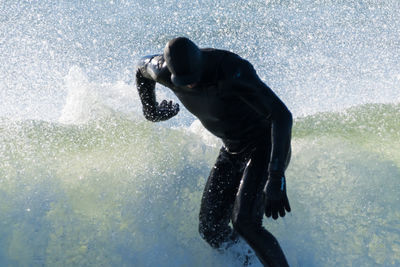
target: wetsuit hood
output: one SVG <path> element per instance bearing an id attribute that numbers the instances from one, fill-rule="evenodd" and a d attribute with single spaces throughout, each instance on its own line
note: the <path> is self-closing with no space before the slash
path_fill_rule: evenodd
<path id="1" fill-rule="evenodd" d="M 164 58 L 167 64 L 167 66 L 172 75 L 171 76 L 171 80 L 174 85 L 179 86 L 183 86 L 187 85 L 194 84 L 199 81 L 201 76 L 202 70 L 202 65 L 203 59 L 202 52 L 192 41 L 187 38 L 183 37 L 179 37 L 169 41 L 166 45 L 164 49 Z"/>

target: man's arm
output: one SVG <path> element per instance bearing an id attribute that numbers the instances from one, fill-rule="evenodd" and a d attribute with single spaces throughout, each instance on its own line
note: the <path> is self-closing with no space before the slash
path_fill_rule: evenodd
<path id="1" fill-rule="evenodd" d="M 293 120 L 291 113 L 285 105 L 266 84 L 261 81 L 250 63 L 238 57 L 232 59 L 236 62 L 228 62 L 228 70 L 229 72 L 226 80 L 230 89 L 236 95 L 257 112 L 271 121 L 271 138 L 272 148 L 270 160 L 268 167 L 269 177 L 264 189 L 265 209 L 265 213 L 268 218 L 272 215 L 273 219 L 278 219 L 278 213 L 281 217 L 285 217 L 285 210 L 290 212 L 290 208 L 289 201 L 286 194 L 286 181 L 284 173 L 290 158 L 290 150 L 291 132 Z"/>
<path id="2" fill-rule="evenodd" d="M 269 163 L 269 172 L 275 172 L 284 173 L 290 153 L 290 147 L 292 123 L 292 115 L 286 106 L 267 85 L 260 80 L 253 67 L 250 63 L 238 57 L 231 59 L 234 62 L 227 62 L 230 66 L 228 76 L 226 80 L 228 88 L 254 110 L 271 121 L 272 128 L 271 131 L 272 144 L 271 159 Z"/>
<path id="3" fill-rule="evenodd" d="M 260 81 L 253 84 L 247 84 L 248 92 L 240 96 L 242 100 L 254 109 L 259 113 L 269 118 L 271 122 L 271 140 L 272 146 L 271 157 L 268 168 L 270 173 L 278 173 L 283 176 L 286 167 L 290 152 L 291 132 L 293 120 L 291 113 L 285 105 L 274 93 L 270 88 Z"/>
<path id="4" fill-rule="evenodd" d="M 161 81 L 167 77 L 169 77 L 166 68 L 163 64 L 162 56 L 148 56 L 141 59 L 138 65 L 136 73 L 136 83 L 139 95 L 142 105 L 143 109 L 143 113 L 146 119 L 155 122 L 167 120 L 176 115 L 179 111 L 179 106 L 177 103 L 173 105 L 172 101 L 163 100 L 159 105 L 156 101 L 155 89 L 156 81 Z"/>
<path id="5" fill-rule="evenodd" d="M 270 114 L 269 118 L 271 122 L 271 138 L 272 146 L 271 157 L 268 168 L 269 176 L 266 184 L 264 188 L 264 201 L 265 215 L 276 220 L 279 216 L 284 217 L 285 211 L 290 212 L 291 210 L 288 198 L 286 192 L 286 183 L 285 170 L 290 159 L 290 150 L 291 132 L 293 120 L 290 112 L 281 100 L 274 94 L 270 88 L 260 81 L 255 83 L 255 87 L 248 90 L 253 91 L 245 95 L 242 99 L 260 113 L 264 115 Z"/>

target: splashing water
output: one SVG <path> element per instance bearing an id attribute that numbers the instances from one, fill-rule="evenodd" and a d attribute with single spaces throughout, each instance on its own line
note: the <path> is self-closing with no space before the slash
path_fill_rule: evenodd
<path id="1" fill-rule="evenodd" d="M 218 151 L 219 141 L 208 134 L 186 110 L 166 123 L 152 124 L 143 119 L 134 81 L 135 62 L 143 55 L 161 52 L 167 40 L 178 35 L 188 36 L 201 46 L 227 49 L 235 52 L 252 62 L 258 73 L 288 105 L 295 117 L 292 162 L 287 172 L 288 192 L 293 212 L 279 221 L 264 220 L 264 224 L 279 240 L 291 266 L 400 266 L 400 260 L 400 142 L 400 42 L 400 2 L 396 1 L 234 1 L 85 1 L 78 3 L 67 1 L 5 1 L 0 3 L 0 266 L 242 266 L 232 253 L 221 254 L 208 247 L 197 232 L 199 202 L 204 184 Z M 156 93 L 160 99 L 175 97 L 160 85 Z M 254 257 L 250 266 L 262 266 Z M 243 243 L 237 250 L 248 250 Z"/>

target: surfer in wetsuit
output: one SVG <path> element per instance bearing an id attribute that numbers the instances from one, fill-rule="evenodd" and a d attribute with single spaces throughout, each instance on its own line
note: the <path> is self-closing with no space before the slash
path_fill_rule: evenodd
<path id="1" fill-rule="evenodd" d="M 237 233 L 251 246 L 262 263 L 268 266 L 289 266 L 275 237 L 262 226 L 263 214 L 274 219 L 285 216 L 285 212 L 290 212 L 290 207 L 286 192 L 285 170 L 290 160 L 290 146 L 292 122 L 292 115 L 285 105 L 268 86 L 262 82 L 251 64 L 232 52 L 210 48 L 200 49 L 191 40 L 181 37 L 170 40 L 166 45 L 163 54 L 144 57 L 140 62 L 136 72 L 136 82 L 145 118 L 154 122 L 167 120 L 179 113 L 179 105 L 170 101 L 156 102 L 155 84 L 159 83 L 171 89 L 186 108 L 199 119 L 203 126 L 224 142 L 206 183 L 201 203 L 199 231 L 202 237 L 215 249 L 237 241 Z M 234 229 L 228 225 L 231 221 Z"/>

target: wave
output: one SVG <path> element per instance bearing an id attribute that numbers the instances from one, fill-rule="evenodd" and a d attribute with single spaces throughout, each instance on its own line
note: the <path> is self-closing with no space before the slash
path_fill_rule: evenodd
<path id="1" fill-rule="evenodd" d="M 206 178 L 218 152 L 218 147 L 206 145 L 196 133 L 180 128 L 169 128 L 162 124 L 154 124 L 113 112 L 99 119 L 73 125 L 32 120 L 18 121 L 0 120 L 0 266 L 71 266 L 228 266 L 241 266 L 241 262 L 228 254 L 221 254 L 211 249 L 199 236 L 197 231 L 199 203 Z M 398 206 L 400 198 L 400 155 L 399 132 L 400 104 L 369 104 L 352 108 L 340 113 L 323 113 L 296 119 L 293 135 L 293 154 L 291 164 L 287 172 L 288 182 L 288 193 L 293 211 L 290 215 L 277 221 L 264 219 L 264 225 L 279 239 L 291 266 L 396 266 L 400 264 L 400 210 Z M 252 266 L 262 266 L 255 258 Z"/>

